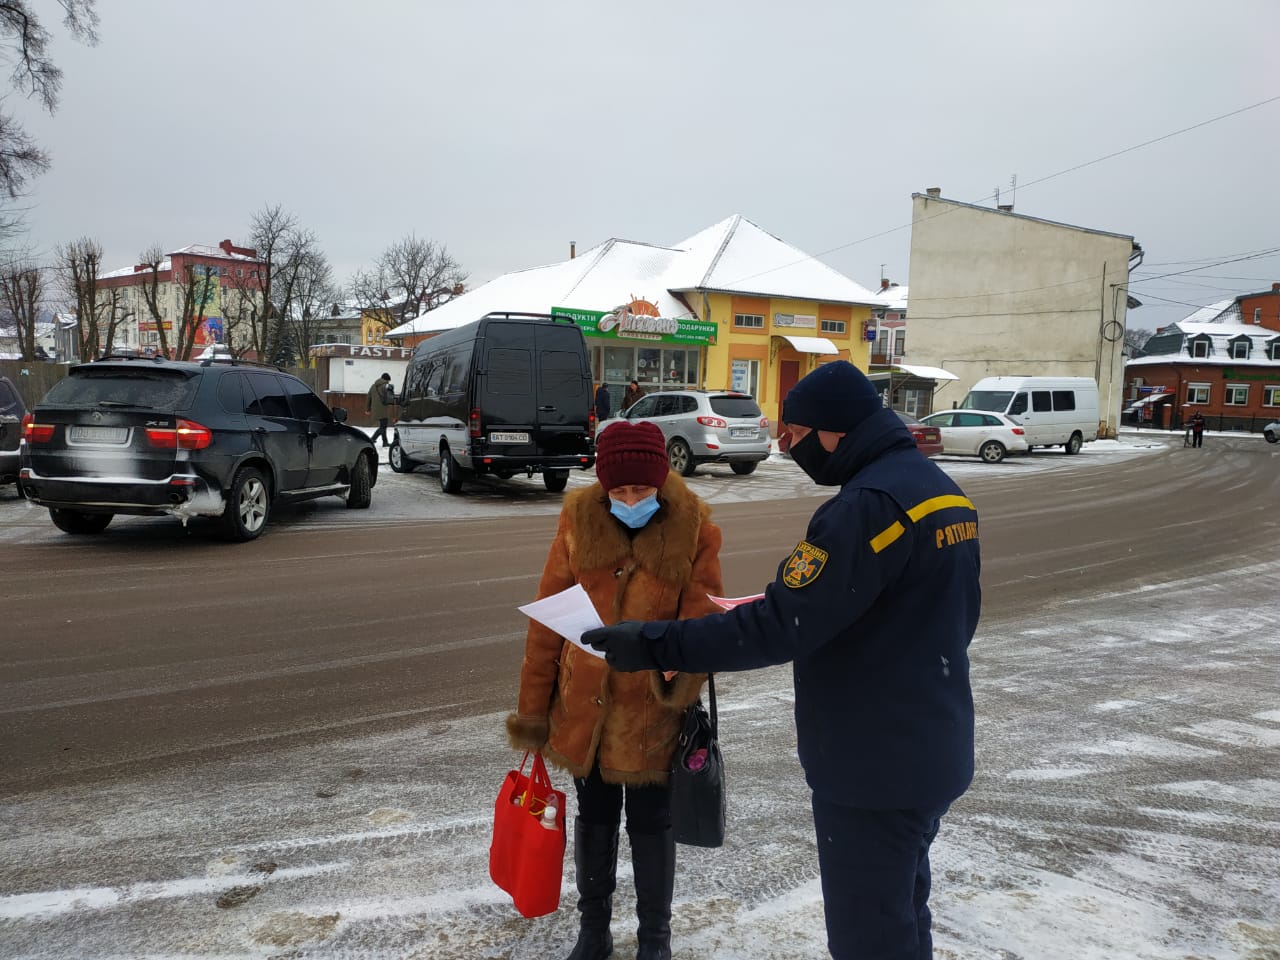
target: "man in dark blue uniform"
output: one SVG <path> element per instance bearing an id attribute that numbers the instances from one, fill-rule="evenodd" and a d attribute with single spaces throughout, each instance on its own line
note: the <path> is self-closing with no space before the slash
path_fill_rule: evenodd
<path id="1" fill-rule="evenodd" d="M 792 436 L 791 457 L 815 482 L 841 489 L 812 516 L 805 537 L 783 562 L 763 598 L 723 614 L 675 622 L 625 623 L 588 632 L 583 639 L 605 651 L 610 666 L 622 670 L 736 671 L 793 661 L 798 755 L 810 785 L 831 955 L 838 960 L 921 960 L 932 957 L 929 850 L 944 812 L 971 782 L 973 771 L 973 712 L 967 651 L 980 615 L 977 511 L 955 483 L 919 451 L 896 413 L 884 408 L 871 382 L 853 365 L 840 360 L 822 366 L 798 382 L 785 398 L 781 420 Z"/>

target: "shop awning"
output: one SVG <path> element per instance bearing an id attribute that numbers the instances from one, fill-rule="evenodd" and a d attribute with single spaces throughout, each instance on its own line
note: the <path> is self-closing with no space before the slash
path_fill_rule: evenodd
<path id="1" fill-rule="evenodd" d="M 1125 408 L 1128 412 L 1134 411 L 1146 404 L 1161 400 L 1172 395 L 1168 393 L 1157 393 L 1138 399 Z"/>
<path id="2" fill-rule="evenodd" d="M 896 364 L 895 369 L 903 371 L 911 375 L 925 379 L 954 381 L 960 378 L 940 367 L 903 364 Z"/>
<path id="3" fill-rule="evenodd" d="M 784 340 L 796 350 L 803 353 L 818 354 L 827 354 L 831 355 L 838 354 L 838 349 L 830 339 L 817 337 L 810 337 L 787 335 L 774 335 Z"/>

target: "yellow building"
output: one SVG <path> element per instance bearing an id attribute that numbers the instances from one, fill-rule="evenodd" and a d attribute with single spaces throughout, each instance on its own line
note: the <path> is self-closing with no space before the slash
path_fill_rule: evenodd
<path id="1" fill-rule="evenodd" d="M 753 395 L 776 429 L 781 399 L 795 382 L 823 361 L 844 358 L 866 371 L 871 357 L 866 334 L 876 294 L 737 214 L 669 247 L 613 238 L 560 263 L 505 274 L 396 329 L 387 336 L 409 344 L 496 311 L 556 313 L 581 326 L 590 351 L 593 379 L 609 384 L 611 395 L 617 399 L 632 378 L 644 389 L 737 389 Z"/>

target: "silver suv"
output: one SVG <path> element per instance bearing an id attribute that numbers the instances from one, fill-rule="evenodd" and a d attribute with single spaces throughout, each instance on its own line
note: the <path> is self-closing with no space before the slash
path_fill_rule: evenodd
<path id="1" fill-rule="evenodd" d="M 771 447 L 768 418 L 763 415 L 754 398 L 747 394 L 727 391 L 703 391 L 682 390 L 649 393 L 615 418 L 600 425 L 600 431 L 621 420 L 653 422 L 661 429 L 665 437 L 671 469 L 685 476 L 691 476 L 699 465 L 709 463 L 728 463 L 735 474 L 746 475 L 754 471 L 758 463 L 769 456 Z"/>

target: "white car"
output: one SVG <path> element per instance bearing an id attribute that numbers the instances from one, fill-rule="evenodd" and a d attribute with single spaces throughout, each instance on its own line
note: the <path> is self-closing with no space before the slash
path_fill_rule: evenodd
<path id="1" fill-rule="evenodd" d="M 1268 442 L 1273 443 L 1280 442 L 1280 421 L 1273 421 L 1265 426 L 1263 430 L 1264 437 Z"/>
<path id="2" fill-rule="evenodd" d="M 944 454 L 977 456 L 988 463 L 999 463 L 1008 451 L 1027 452 L 1029 448 L 1024 428 L 1004 414 L 978 410 L 955 409 L 938 412 L 921 418 L 921 423 L 939 428 Z"/>

